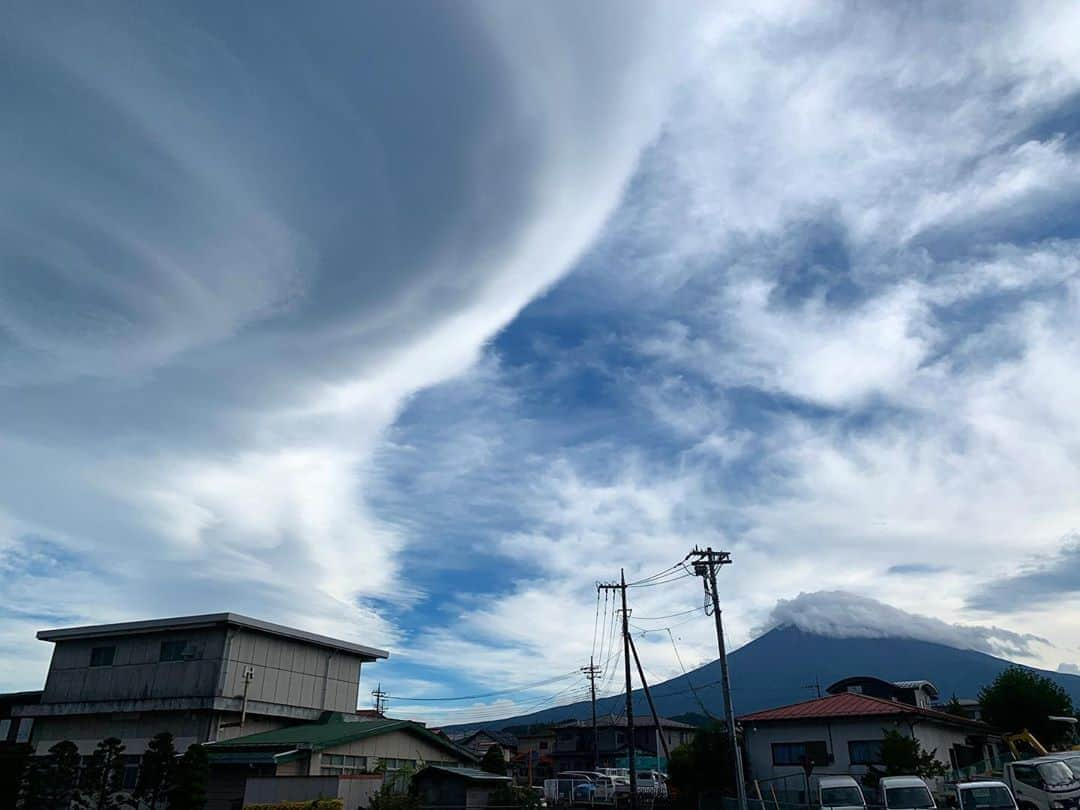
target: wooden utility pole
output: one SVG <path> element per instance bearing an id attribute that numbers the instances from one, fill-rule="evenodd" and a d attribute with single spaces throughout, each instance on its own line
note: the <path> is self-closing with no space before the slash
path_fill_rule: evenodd
<path id="1" fill-rule="evenodd" d="M 739 810 L 747 810 L 747 801 L 741 752 L 737 732 L 731 692 L 729 672 L 718 597 L 716 574 L 718 568 L 731 562 L 730 553 L 707 548 L 701 551 L 696 546 L 689 556 L 695 559 L 694 566 L 695 574 L 703 577 L 706 594 L 711 597 L 717 637 L 726 725 L 732 752 Z"/>
<path id="2" fill-rule="evenodd" d="M 592 718 L 592 729 L 593 771 L 599 771 L 599 756 L 598 729 L 596 709 L 596 678 L 602 670 L 594 665 L 593 657 L 590 655 L 590 662 L 588 667 L 584 667 L 580 670 L 586 675 L 590 683 Z"/>
<path id="3" fill-rule="evenodd" d="M 624 570 L 620 569 L 620 582 L 616 584 L 598 584 L 598 590 L 617 590 L 621 593 L 622 613 L 622 624 L 625 670 L 625 684 L 627 731 L 628 742 L 627 746 L 630 789 L 630 810 L 637 810 L 638 804 L 636 764 L 635 749 L 636 745 L 632 695 L 631 657 L 626 587 Z M 746 810 L 745 805 L 739 810 Z"/>

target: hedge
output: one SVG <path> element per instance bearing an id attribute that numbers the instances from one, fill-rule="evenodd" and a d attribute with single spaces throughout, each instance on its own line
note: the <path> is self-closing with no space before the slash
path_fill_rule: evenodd
<path id="1" fill-rule="evenodd" d="M 306 801 L 290 801 L 266 804 L 244 804 L 244 810 L 344 810 L 344 803 L 342 799 L 336 798 L 325 798 Z"/>

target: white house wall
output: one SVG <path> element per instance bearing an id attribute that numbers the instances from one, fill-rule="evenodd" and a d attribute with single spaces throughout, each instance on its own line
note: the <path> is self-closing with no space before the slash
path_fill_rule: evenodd
<path id="1" fill-rule="evenodd" d="M 753 778 L 762 780 L 780 776 L 802 777 L 803 772 L 800 766 L 777 766 L 772 763 L 772 744 L 817 741 L 824 741 L 834 760 L 831 764 L 817 764 L 815 774 L 830 773 L 862 776 L 868 767 L 850 764 L 848 743 L 853 741 L 882 739 L 882 729 L 895 729 L 907 736 L 911 736 L 911 728 L 907 722 L 890 719 L 856 719 L 851 720 L 835 720 L 828 723 L 745 724 L 744 731 L 747 754 Z M 962 729 L 920 721 L 914 724 L 914 734 L 925 750 L 937 749 L 936 756 L 946 767 L 950 766 L 949 752 L 954 744 L 965 745 L 970 732 Z"/>

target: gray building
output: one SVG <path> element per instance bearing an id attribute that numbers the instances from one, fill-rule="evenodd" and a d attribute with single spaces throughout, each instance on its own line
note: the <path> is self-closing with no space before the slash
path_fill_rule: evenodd
<path id="1" fill-rule="evenodd" d="M 326 711 L 353 713 L 356 709 L 361 665 L 388 657 L 385 651 L 231 613 L 203 615 L 41 631 L 37 638 L 56 644 L 40 703 L 16 707 L 12 713 L 32 722 L 32 742 L 40 752 L 64 738 L 75 742 L 83 755 L 91 753 L 99 740 L 110 735 L 122 738 L 129 754 L 141 754 L 156 732 L 170 731 L 179 751 L 194 743 L 221 740 L 318 719 Z"/>

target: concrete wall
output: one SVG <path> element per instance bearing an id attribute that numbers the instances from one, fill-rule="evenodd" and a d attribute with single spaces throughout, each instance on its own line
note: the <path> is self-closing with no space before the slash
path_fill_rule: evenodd
<path id="1" fill-rule="evenodd" d="M 321 710 L 353 712 L 357 705 L 361 658 L 352 654 L 318 647 L 301 641 L 278 637 L 245 628 L 229 628 L 224 665 L 218 696 L 238 699 L 244 692 L 243 672 L 249 666 L 254 669 L 254 676 L 248 688 L 248 700 Z"/>
<path id="2" fill-rule="evenodd" d="M 244 804 L 271 803 L 286 801 L 302 801 L 325 797 L 342 798 L 346 810 L 354 810 L 367 806 L 372 795 L 378 791 L 382 783 L 380 777 L 314 776 L 298 777 L 248 777 L 244 792 Z"/>
<path id="3" fill-rule="evenodd" d="M 51 703 L 154 699 L 200 696 L 211 697 L 215 692 L 224 642 L 224 627 L 191 629 L 180 632 L 155 633 L 99 639 L 75 639 L 56 643 L 42 699 L 43 704 Z M 163 662 L 159 660 L 163 641 L 186 641 L 194 654 L 189 660 Z M 115 647 L 113 664 L 105 666 L 90 667 L 91 655 L 95 647 Z"/>
<path id="4" fill-rule="evenodd" d="M 753 779 L 766 779 L 787 775 L 793 777 L 789 781 L 796 785 L 803 775 L 801 766 L 784 766 L 772 765 L 772 744 L 814 741 L 823 741 L 834 757 L 833 763 L 816 767 L 815 773 L 849 774 L 859 777 L 865 774 L 867 766 L 850 764 L 848 742 L 862 740 L 879 740 L 883 737 L 882 729 L 896 729 L 906 736 L 912 736 L 912 729 L 906 721 L 895 722 L 891 719 L 852 719 L 818 723 L 746 724 L 744 732 L 747 755 Z M 936 756 L 946 767 L 950 766 L 949 751 L 954 744 L 965 745 L 970 731 L 921 721 L 914 725 L 914 734 L 925 750 L 937 749 Z"/>
<path id="5" fill-rule="evenodd" d="M 91 754 L 100 740 L 112 736 L 120 738 L 126 746 L 126 755 L 141 755 L 154 735 L 162 731 L 170 731 L 174 736 L 174 745 L 181 752 L 193 743 L 205 741 L 211 718 L 211 712 L 145 712 L 141 713 L 98 715 L 75 715 L 35 718 L 33 732 L 33 742 L 38 752 L 44 752 L 55 743 L 64 740 L 75 742 L 81 754 Z"/>

